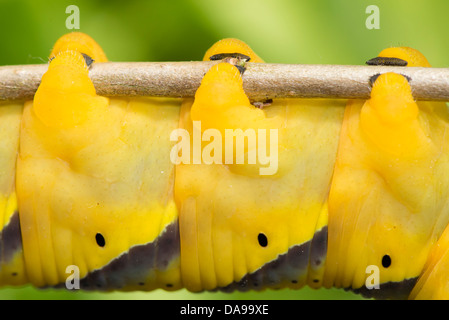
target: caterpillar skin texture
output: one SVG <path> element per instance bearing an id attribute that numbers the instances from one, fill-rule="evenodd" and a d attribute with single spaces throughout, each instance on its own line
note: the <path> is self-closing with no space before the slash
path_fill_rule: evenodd
<path id="1" fill-rule="evenodd" d="M 219 288 L 223 290 L 246 290 L 267 287 L 275 288 L 284 287 L 299 288 L 306 284 L 320 286 L 326 254 L 327 222 L 327 199 L 338 143 L 338 139 L 344 108 L 344 102 L 307 100 L 276 100 L 269 106 L 261 110 L 252 105 L 243 91 L 240 70 L 228 63 L 220 63 L 212 68 L 205 76 L 193 100 L 186 99 L 182 104 L 180 127 L 187 129 L 192 137 L 195 132 L 193 121 L 200 121 L 202 132 L 215 127 L 225 138 L 225 129 L 278 129 L 278 171 L 271 175 L 260 175 L 261 163 L 251 164 L 193 164 L 181 164 L 176 167 L 175 193 L 180 215 L 181 252 L 189 252 L 181 257 L 182 279 L 187 289 L 195 291 Z M 205 54 L 204 61 L 215 54 L 238 52 L 249 56 L 252 62 L 263 62 L 242 42 L 232 39 L 226 39 L 217 43 Z M 268 245 L 259 244 L 259 237 L 267 240 Z M 250 153 L 246 145 L 245 153 Z M 315 137 L 314 143 L 309 142 Z"/>
<path id="2" fill-rule="evenodd" d="M 400 298 L 407 297 L 422 270 L 431 249 L 441 235 L 448 222 L 448 181 L 444 177 L 448 162 L 447 148 L 449 141 L 446 135 L 448 116 L 445 102 L 414 102 L 408 81 L 405 77 L 394 73 L 379 75 L 373 86 L 370 101 L 349 101 L 346 110 L 339 143 L 339 149 L 329 196 L 329 243 L 324 285 L 347 288 L 349 286 L 369 296 L 387 297 L 393 294 Z M 381 56 L 391 56 L 408 61 L 408 66 L 429 66 L 427 60 L 419 53 L 409 48 L 383 50 Z M 364 272 L 368 265 L 380 266 L 381 290 L 366 290 Z"/>
<path id="3" fill-rule="evenodd" d="M 85 34 L 71 32 L 57 41 L 50 55 L 51 61 L 33 100 L 23 104 L 3 104 L 0 109 L 0 193 L 1 197 L 0 264 L 0 285 L 16 285 L 31 283 L 38 287 L 65 287 L 67 266 L 79 267 L 81 290 L 176 290 L 184 287 L 193 292 L 208 290 L 261 290 L 267 288 L 336 287 L 349 289 L 369 297 L 439 299 L 449 299 L 446 277 L 449 238 L 447 205 L 449 182 L 445 174 L 449 168 L 449 137 L 445 134 L 449 121 L 446 104 L 438 102 L 415 102 L 408 79 L 397 73 L 383 74 L 374 79 L 370 100 L 276 99 L 259 108 L 243 92 L 242 68 L 223 61 L 212 67 L 204 77 L 194 99 L 138 98 L 109 98 L 98 96 L 88 76 L 88 64 L 107 62 L 105 54 L 95 41 Z M 225 136 L 228 129 L 234 130 L 236 142 L 252 129 L 259 142 L 265 132 L 276 132 L 277 141 L 268 139 L 256 148 L 277 146 L 278 156 L 276 167 L 270 174 L 260 175 L 268 165 L 259 159 L 254 163 L 236 164 L 236 146 L 231 149 L 234 161 L 226 164 Z M 213 45 L 205 54 L 204 61 L 213 56 L 238 54 L 249 57 L 251 62 L 264 62 L 244 43 L 235 39 L 225 39 Z M 410 48 L 389 48 L 379 54 L 379 58 L 396 58 L 406 61 L 408 66 L 431 67 L 422 54 Z M 200 150 L 221 163 L 195 162 L 194 138 L 203 135 Z M 368 266 L 378 266 L 380 289 L 368 289 L 365 284 Z M 175 164 L 170 157 L 174 148 L 185 143 L 191 147 L 184 162 Z M 176 129 L 182 129 L 187 140 L 169 139 Z M 222 148 L 221 158 L 210 150 L 211 140 Z M 248 157 L 256 150 L 246 143 L 242 152 Z M 216 134 L 208 140 L 203 138 L 211 129 Z"/>
<path id="4" fill-rule="evenodd" d="M 169 158 L 171 143 L 166 137 L 179 125 L 179 102 L 172 99 L 110 99 L 96 95 L 82 52 L 98 63 L 106 62 L 106 58 L 100 47 L 91 39 L 82 34 L 72 33 L 57 42 L 51 54 L 52 60 L 33 101 L 25 104 L 21 123 L 20 149 L 17 163 L 16 188 L 20 198 L 19 207 L 26 275 L 29 282 L 36 286 L 55 286 L 65 282 L 67 265 L 79 266 L 82 288 L 135 290 L 143 288 L 148 289 L 168 286 L 174 289 L 180 287 L 178 217 L 173 195 L 174 167 Z"/>

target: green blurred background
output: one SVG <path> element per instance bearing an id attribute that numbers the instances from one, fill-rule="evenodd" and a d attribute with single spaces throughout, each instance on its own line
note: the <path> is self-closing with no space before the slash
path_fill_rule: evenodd
<path id="1" fill-rule="evenodd" d="M 235 37 L 247 42 L 265 61 L 277 63 L 334 64 L 363 64 L 388 46 L 409 46 L 420 50 L 434 67 L 449 67 L 449 36 L 447 24 L 448 0 L 437 0 L 380 1 L 372 0 L 316 0 L 312 1 L 294 0 L 175 0 L 141 1 L 59 0 L 47 1 L 25 0 L 0 0 L 0 65 L 47 63 L 48 55 L 55 41 L 62 35 L 71 31 L 66 29 L 66 6 L 75 4 L 80 8 L 80 31 L 87 33 L 101 45 L 111 61 L 178 61 L 201 60 L 206 50 L 217 40 L 227 37 Z M 359 299 L 360 297 L 342 290 L 313 289 L 269 291 L 261 293 L 210 293 L 194 294 L 182 291 L 172 293 L 159 290 L 153 292 L 113 293 L 108 294 L 41 290 L 26 287 L 21 289 L 9 288 L 0 290 L 0 299 Z M 380 12 L 380 29 L 366 29 L 365 22 L 369 15 L 365 11 L 368 5 L 378 5 Z"/>

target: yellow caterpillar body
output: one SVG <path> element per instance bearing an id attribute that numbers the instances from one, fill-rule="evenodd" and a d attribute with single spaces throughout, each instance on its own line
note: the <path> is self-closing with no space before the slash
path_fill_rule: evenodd
<path id="1" fill-rule="evenodd" d="M 0 164 L 1 226 L 0 233 L 0 285 L 16 285 L 31 283 L 38 287 L 64 287 L 71 269 L 79 270 L 80 288 L 88 290 L 151 290 L 157 288 L 176 290 L 184 287 L 193 292 L 208 290 L 261 290 L 267 288 L 336 287 L 350 289 L 369 297 L 386 298 L 449 298 L 445 271 L 448 236 L 449 160 L 448 113 L 446 103 L 414 101 L 409 79 L 397 73 L 382 74 L 372 79 L 372 91 L 370 100 L 284 99 L 255 103 L 250 101 L 243 90 L 244 68 L 224 61 L 216 64 L 206 73 L 194 99 L 150 98 L 108 98 L 97 95 L 88 74 L 90 64 L 107 62 L 106 56 L 96 42 L 84 33 L 70 33 L 57 41 L 50 56 L 51 61 L 33 100 L 23 105 L 8 103 L 0 107 Z M 264 62 L 244 43 L 235 39 L 225 39 L 213 45 L 204 56 L 204 60 L 229 57 L 257 63 Z M 412 66 L 431 67 L 423 55 L 411 48 L 389 48 L 379 53 L 378 62 L 395 58 Z M 369 281 L 371 275 L 377 276 L 372 287 Z"/>

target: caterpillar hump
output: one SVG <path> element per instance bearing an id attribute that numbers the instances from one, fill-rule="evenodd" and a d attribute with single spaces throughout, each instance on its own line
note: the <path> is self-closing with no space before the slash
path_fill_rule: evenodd
<path id="1" fill-rule="evenodd" d="M 25 105 L 21 125 L 19 158 L 17 164 L 17 188 L 26 270 L 30 282 L 37 286 L 64 286 L 69 266 L 78 266 L 82 289 L 113 290 L 147 290 L 159 287 L 173 289 L 181 287 L 179 272 L 179 246 L 177 212 L 171 188 L 174 182 L 174 166 L 168 157 L 172 143 L 167 139 L 159 139 L 178 127 L 179 105 L 175 99 L 109 99 L 97 95 L 88 74 L 85 53 L 95 61 L 106 61 L 101 49 L 90 37 L 78 33 L 64 37 L 58 41 L 52 53 L 53 58 L 33 101 Z"/>
<path id="2" fill-rule="evenodd" d="M 438 102 L 415 102 L 409 83 L 414 81 L 396 73 L 387 73 L 379 76 L 374 82 L 370 99 L 366 101 L 349 101 L 346 108 L 329 198 L 329 244 L 324 283 L 326 287 L 334 286 L 352 289 L 369 297 L 388 298 L 407 298 L 423 268 L 430 250 L 435 244 L 449 221 L 447 212 L 449 186 L 446 178 L 448 154 L 441 150 L 446 150 L 449 140 L 445 134 L 449 120 L 445 104 Z M 390 48 L 381 52 L 380 56 L 404 59 L 408 66 L 428 66 L 427 60 L 418 52 L 410 48 Z M 366 286 L 367 270 L 373 267 L 378 269 L 380 290 L 370 289 Z"/>
<path id="3" fill-rule="evenodd" d="M 227 152 L 238 153 L 236 147 L 226 149 L 226 130 L 235 133 L 235 140 L 247 139 L 241 150 L 245 160 L 239 164 L 232 158 L 230 163 L 220 162 L 221 157 L 210 165 L 200 161 L 196 164 L 180 163 L 176 168 L 175 194 L 180 213 L 181 268 L 184 285 L 191 291 L 219 289 L 227 291 L 236 290 L 256 290 L 286 287 L 299 288 L 305 285 L 320 286 L 327 248 L 327 196 L 337 149 L 338 137 L 344 110 L 343 103 L 330 100 L 275 100 L 262 110 L 252 105 L 243 90 L 241 73 L 235 66 L 223 62 L 212 67 L 204 77 L 194 99 L 185 99 L 181 111 L 180 128 L 187 130 L 191 139 L 196 134 L 205 134 L 214 129 L 221 143 L 215 144 L 214 155 L 219 151 L 224 158 Z M 210 56 L 225 53 L 243 54 L 250 57 L 252 62 L 263 62 L 245 43 L 232 39 L 225 39 L 212 46 L 203 59 L 208 60 Z M 259 160 L 249 163 L 249 153 L 269 150 L 266 155 L 279 156 L 276 160 L 276 170 L 266 175 L 260 173 L 264 166 Z M 202 142 L 200 151 L 202 156 L 210 152 L 211 143 L 207 140 Z M 258 141 L 264 138 L 267 143 L 263 145 L 251 146 L 252 137 Z M 192 162 L 195 150 L 190 151 Z M 272 139 L 275 134 L 278 140 Z"/>
<path id="4" fill-rule="evenodd" d="M 382 74 L 374 81 L 370 100 L 349 101 L 298 99 L 275 99 L 262 109 L 251 102 L 244 92 L 242 70 L 226 62 L 217 63 L 204 77 L 194 99 L 134 98 L 115 99 L 98 96 L 89 77 L 89 64 L 107 62 L 105 54 L 93 39 L 81 33 L 71 33 L 58 40 L 52 51 L 50 65 L 32 102 L 2 105 L 0 109 L 0 165 L 5 169 L 0 178 L 0 283 L 63 287 L 68 276 L 67 267 L 75 265 L 80 271 L 82 290 L 151 290 L 157 288 L 173 290 L 183 287 L 195 292 L 205 290 L 259 290 L 263 288 L 338 287 L 380 298 L 446 298 L 445 273 L 447 263 L 448 185 L 446 177 L 448 159 L 446 130 L 449 118 L 445 103 L 414 101 L 409 79 L 397 73 Z M 251 62 L 264 62 L 244 42 L 226 38 L 212 46 L 203 57 L 248 56 Z M 388 48 L 379 54 L 380 62 L 393 58 L 406 61 L 408 66 L 430 66 L 423 55 L 411 48 Z M 180 129 L 184 131 L 188 157 L 176 165 L 170 157 L 177 143 L 169 138 Z M 366 287 L 367 269 L 375 265 L 380 271 L 380 290 Z M 232 141 L 245 143 L 226 148 L 226 132 L 231 132 Z M 276 168 L 268 174 L 260 173 L 272 165 Z M 264 143 L 250 145 L 253 138 Z M 255 155 L 254 164 L 248 160 Z"/>

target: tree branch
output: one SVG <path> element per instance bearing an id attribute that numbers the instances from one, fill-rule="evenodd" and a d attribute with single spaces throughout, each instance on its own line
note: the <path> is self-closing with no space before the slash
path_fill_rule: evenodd
<path id="1" fill-rule="evenodd" d="M 243 75 L 245 91 L 253 101 L 260 101 L 271 98 L 369 98 L 370 92 L 370 78 L 377 73 L 393 72 L 409 76 L 415 100 L 434 100 L 449 101 L 449 68 L 430 68 L 374 66 L 323 65 L 262 64 L 255 63 L 246 63 L 246 70 Z M 192 97 L 200 84 L 202 78 L 212 65 L 219 62 L 110 62 L 93 64 L 89 73 L 98 94 L 106 96 L 147 96 Z M 42 76 L 47 69 L 48 65 L 24 65 L 22 66 L 6 66 L 0 67 L 0 100 L 28 100 L 32 99 Z"/>

